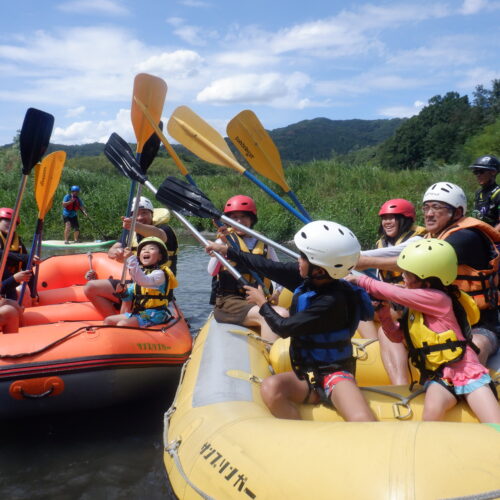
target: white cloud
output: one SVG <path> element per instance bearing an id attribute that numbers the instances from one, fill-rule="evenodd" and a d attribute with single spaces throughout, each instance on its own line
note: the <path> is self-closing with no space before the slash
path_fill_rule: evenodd
<path id="1" fill-rule="evenodd" d="M 464 0 L 460 12 L 465 15 L 474 14 L 484 9 L 488 4 L 488 0 Z"/>
<path id="2" fill-rule="evenodd" d="M 382 108 L 379 112 L 380 115 L 389 118 L 401 118 L 410 117 L 418 114 L 425 105 L 422 101 L 416 101 L 414 102 L 413 106 L 397 106 Z"/>
<path id="3" fill-rule="evenodd" d="M 66 114 L 67 117 L 75 117 L 81 115 L 86 110 L 85 106 L 79 106 L 74 108 L 68 109 L 68 110 Z"/>
<path id="4" fill-rule="evenodd" d="M 173 74 L 177 79 L 190 78 L 198 74 L 204 62 L 203 58 L 196 52 L 189 50 L 179 50 L 172 52 L 163 52 L 157 55 L 154 55 L 136 65 L 137 70 L 143 72 L 167 74 Z"/>
<path id="5" fill-rule="evenodd" d="M 66 127 L 55 127 L 50 141 L 57 144 L 83 144 L 95 142 L 106 143 L 112 132 L 116 132 L 125 139 L 135 143 L 135 139 L 130 120 L 130 110 L 120 109 L 115 118 L 110 120 L 94 121 L 89 120 L 72 123 Z"/>
<path id="6" fill-rule="evenodd" d="M 212 4 L 199 0 L 179 0 L 179 4 L 190 7 L 208 7 Z"/>
<path id="7" fill-rule="evenodd" d="M 475 67 L 467 70 L 462 73 L 462 77 L 458 79 L 457 83 L 457 87 L 463 89 L 468 89 L 475 88 L 477 85 L 482 84 L 489 87 L 492 80 L 500 78 L 500 72 L 498 69 L 494 69 L 485 67 Z"/>
<path id="8" fill-rule="evenodd" d="M 59 4 L 58 8 L 63 11 L 74 13 L 93 13 L 97 12 L 114 15 L 127 15 L 129 12 L 125 7 L 118 2 L 111 0 L 75 0 Z"/>
<path id="9" fill-rule="evenodd" d="M 409 50 L 399 51 L 387 59 L 387 64 L 400 67 L 409 68 L 414 68 L 417 66 L 423 66 L 427 68 L 430 66 L 442 68 L 445 63 L 448 66 L 463 66 L 475 62 L 477 58 L 477 53 L 476 46 L 479 42 L 472 37 L 464 35 L 456 35 L 454 36 L 442 37 L 432 41 L 426 46 L 414 48 Z"/>
<path id="10" fill-rule="evenodd" d="M 173 33 L 186 43 L 197 46 L 205 46 L 207 43 L 207 39 L 214 39 L 218 37 L 218 33 L 213 30 L 208 30 L 204 27 L 190 25 L 186 24 L 184 19 L 179 17 L 170 17 L 165 21 L 169 24 L 174 27 Z"/>
<path id="11" fill-rule="evenodd" d="M 293 107 L 304 106 L 306 101 L 297 99 L 302 89 L 308 85 L 310 80 L 308 76 L 299 72 L 289 75 L 285 75 L 278 73 L 252 74 L 240 74 L 214 81 L 197 95 L 197 101 L 217 104 L 238 103 L 245 103 L 260 104 L 265 103 L 279 107 L 287 105 Z"/>

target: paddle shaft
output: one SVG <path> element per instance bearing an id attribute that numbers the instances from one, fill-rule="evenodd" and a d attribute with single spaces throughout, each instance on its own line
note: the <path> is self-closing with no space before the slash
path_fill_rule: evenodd
<path id="1" fill-rule="evenodd" d="M 135 231 L 136 224 L 139 207 L 139 202 L 142 191 L 142 184 L 138 184 L 135 198 L 136 202 L 134 208 L 130 229 L 128 232 L 127 242 L 126 243 L 126 247 L 130 248 L 132 243 L 133 238 Z M 124 286 L 126 279 L 127 267 L 126 262 L 124 262 L 120 284 Z"/>
<path id="2" fill-rule="evenodd" d="M 248 178 L 291 213 L 305 224 L 311 222 L 311 220 L 298 211 L 247 170 L 242 167 L 235 159 L 229 156 L 208 140 L 204 136 L 200 134 L 182 119 L 175 118 L 178 124 L 194 139 L 202 144 L 207 149 L 218 158 L 221 164 L 229 166 Z"/>
<path id="3" fill-rule="evenodd" d="M 241 286 L 250 285 L 250 284 L 231 264 L 227 259 L 217 252 L 213 252 L 213 256 L 218 259 L 220 263 L 225 266 L 229 273 L 238 281 Z M 205 247 L 209 246 L 209 241 L 182 215 L 174 210 L 170 210 L 176 217 L 186 228 L 190 230 L 195 238 Z M 157 190 L 150 182 L 146 180 L 144 185 L 150 189 L 156 196 Z"/>
<path id="4" fill-rule="evenodd" d="M 7 236 L 5 246 L 0 265 L 0 282 L 3 281 L 3 277 L 6 266 L 9 251 L 12 243 L 15 230 L 17 225 L 16 222 L 18 218 L 20 207 L 28 178 L 28 175 L 23 175 L 21 181 L 17 197 L 13 211 L 13 215 L 11 219 L 11 222 Z"/>

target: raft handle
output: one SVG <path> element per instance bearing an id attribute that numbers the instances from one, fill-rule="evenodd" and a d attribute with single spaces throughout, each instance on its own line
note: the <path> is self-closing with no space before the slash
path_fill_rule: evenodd
<path id="1" fill-rule="evenodd" d="M 49 396 L 54 392 L 55 388 L 56 387 L 52 385 L 48 390 L 42 393 L 38 394 L 32 394 L 25 392 L 23 388 L 19 388 L 19 392 L 24 398 L 29 399 L 41 399 Z"/>
<path id="2" fill-rule="evenodd" d="M 164 449 L 166 453 L 168 453 L 173 460 L 176 467 L 179 473 L 187 484 L 205 500 L 216 500 L 207 494 L 195 485 L 189 478 L 185 472 L 183 468 L 178 454 L 178 450 L 182 442 L 182 439 L 175 439 L 166 445 Z"/>

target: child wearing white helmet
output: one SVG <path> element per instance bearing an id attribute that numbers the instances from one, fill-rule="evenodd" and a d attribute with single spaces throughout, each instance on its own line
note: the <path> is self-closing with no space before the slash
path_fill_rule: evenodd
<path id="1" fill-rule="evenodd" d="M 436 239 L 424 239 L 407 246 L 398 257 L 398 265 L 403 271 L 405 288 L 375 280 L 364 275 L 350 276 L 348 280 L 361 286 L 376 298 L 391 300 L 407 308 L 401 320 L 395 324 L 386 305 L 379 313 L 384 331 L 392 342 L 406 342 L 411 362 L 420 370 L 420 382 L 426 389 L 423 418 L 426 422 L 442 420 L 446 412 L 455 406 L 460 398 L 464 398 L 481 422 L 500 423 L 500 410 L 487 368 L 480 363 L 470 335 L 470 326 L 479 320 L 479 311 L 473 299 L 452 284 L 457 277 L 457 256 L 452 246 L 445 241 Z"/>
<path id="2" fill-rule="evenodd" d="M 177 280 L 167 264 L 168 260 L 168 253 L 166 245 L 159 237 L 146 237 L 138 244 L 138 258 L 128 248 L 126 252 L 128 269 L 133 282 L 126 287 L 121 296 L 124 305 L 121 314 L 105 317 L 104 324 L 111 325 L 137 327 L 142 328 L 166 323 L 170 319 L 171 315 L 168 309 L 168 297 L 170 290 L 177 287 Z"/>
<path id="3" fill-rule="evenodd" d="M 279 263 L 262 257 L 240 252 L 221 244 L 211 244 L 206 248 L 209 252 L 214 250 L 225 254 L 230 259 L 255 269 L 265 276 L 291 290 L 295 290 L 289 317 L 282 317 L 271 307 L 261 289 L 247 286 L 247 301 L 258 306 L 260 313 L 274 333 L 284 338 L 291 337 L 290 354 L 294 371 L 281 373 L 266 378 L 261 385 L 261 393 L 264 401 L 274 415 L 279 418 L 300 419 L 298 404 L 323 402 L 334 406 L 344 419 L 351 421 L 374 421 L 375 418 L 354 379 L 355 363 L 352 353 L 351 339 L 361 318 L 367 319 L 374 314 L 369 297 L 363 291 L 341 279 L 353 269 L 359 256 L 360 246 L 356 237 L 349 229 L 334 222 L 326 221 L 316 221 L 308 224 L 296 233 L 294 241 L 301 254 L 297 262 Z"/>

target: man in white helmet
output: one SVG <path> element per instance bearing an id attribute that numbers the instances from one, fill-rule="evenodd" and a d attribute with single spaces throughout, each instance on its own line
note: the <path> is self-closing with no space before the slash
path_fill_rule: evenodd
<path id="1" fill-rule="evenodd" d="M 485 365 L 487 358 L 499 349 L 498 295 L 498 271 L 500 256 L 495 245 L 500 242 L 500 233 L 490 225 L 473 217 L 466 217 L 467 203 L 464 191 L 457 185 L 447 182 L 439 182 L 430 186 L 424 194 L 423 203 L 424 222 L 428 237 L 445 240 L 454 247 L 458 260 L 458 276 L 454 284 L 474 298 L 481 312 L 480 322 L 472 327 L 473 341 L 480 350 L 479 359 Z"/>
<path id="2" fill-rule="evenodd" d="M 295 236 L 295 243 L 301 254 L 297 262 L 280 263 L 261 256 L 242 252 L 218 243 L 207 245 L 207 252 L 216 251 L 226 255 L 231 260 L 256 270 L 263 275 L 291 290 L 295 290 L 289 317 L 280 316 L 268 302 L 261 289 L 246 286 L 248 302 L 258 306 L 260 313 L 274 333 L 284 338 L 291 337 L 290 354 L 294 371 L 276 374 L 265 379 L 261 386 L 261 393 L 264 401 L 275 417 L 290 419 L 301 419 L 297 404 L 322 402 L 333 405 L 347 421 L 374 421 L 375 418 L 354 380 L 355 360 L 352 354 L 351 338 L 357 327 L 360 319 L 371 319 L 373 312 L 369 298 L 365 292 L 354 288 L 342 278 L 353 269 L 359 256 L 360 246 L 356 236 L 347 228 L 331 221 L 314 221 L 303 227 Z"/>
<path id="3" fill-rule="evenodd" d="M 166 244 L 169 258 L 168 265 L 175 275 L 176 271 L 178 243 L 177 238 L 173 230 L 167 223 L 170 217 L 169 211 L 164 208 L 155 210 L 152 203 L 148 198 L 140 196 L 134 235 L 132 241 L 131 248 L 135 252 L 140 241 L 146 237 L 157 237 Z M 92 276 L 87 276 L 88 281 L 84 288 L 85 295 L 101 313 L 105 317 L 116 314 L 121 302 L 116 293 L 116 286 L 120 280 L 114 279 L 96 279 Z M 119 241 L 108 250 L 108 257 L 119 262 L 124 262 L 124 245 Z M 131 230 L 132 216 L 127 217 L 121 216 L 123 230 Z M 131 210 L 134 210 L 136 201 L 134 197 Z"/>

